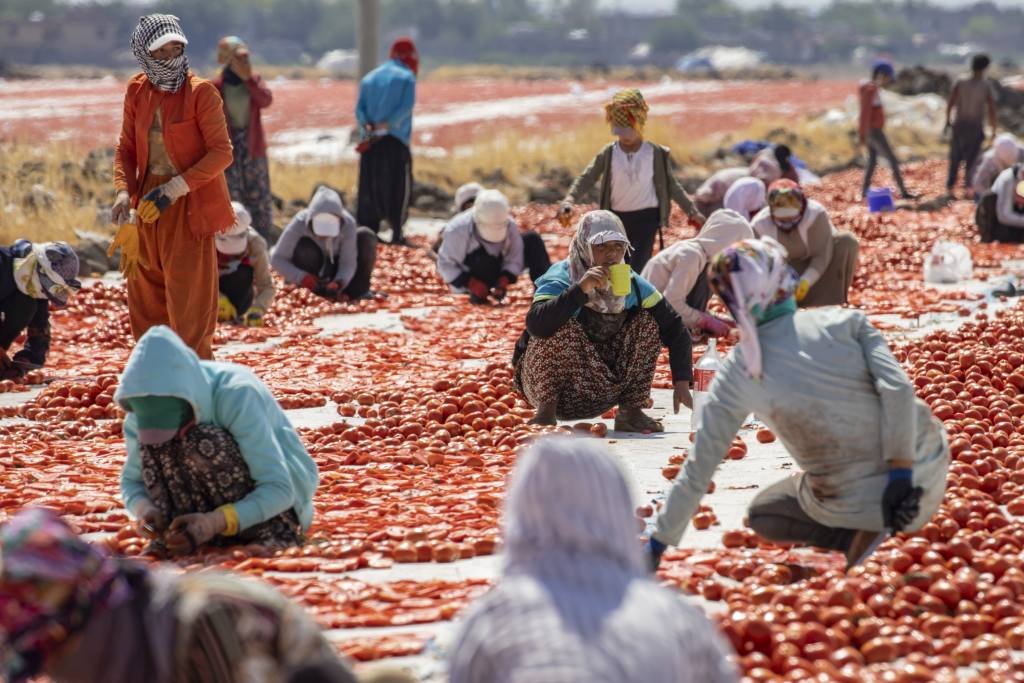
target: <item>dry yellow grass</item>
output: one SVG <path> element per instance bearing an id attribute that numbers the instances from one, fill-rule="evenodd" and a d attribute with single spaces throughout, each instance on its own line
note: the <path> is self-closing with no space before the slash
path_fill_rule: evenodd
<path id="1" fill-rule="evenodd" d="M 113 193 L 108 180 L 85 177 L 80 168 L 82 155 L 60 145 L 39 147 L 9 144 L 0 146 L 0 235 L 0 244 L 22 237 L 38 240 L 62 239 L 74 242 L 76 229 L 110 231 L 111 227 L 97 224 L 97 210 L 108 207 Z M 528 182 L 547 169 L 562 168 L 576 175 L 611 138 L 606 125 L 597 121 L 566 131 L 528 138 L 511 131 L 455 150 L 446 158 L 416 157 L 414 168 L 416 179 L 453 191 L 462 183 L 483 178 L 485 183 L 505 190 L 515 204 L 526 200 Z M 857 154 L 851 131 L 815 122 L 803 122 L 782 129 L 770 121 L 759 121 L 742 131 L 683 144 L 675 143 L 688 137 L 669 122 L 654 120 L 647 129 L 648 139 L 671 147 L 675 159 L 686 177 L 701 177 L 710 171 L 709 154 L 719 147 L 746 138 L 766 138 L 789 144 L 795 153 L 816 169 L 846 164 Z M 355 195 L 359 169 L 355 162 L 324 165 L 297 165 L 271 161 L 271 187 L 284 201 L 307 200 L 314 185 L 323 181 L 344 191 L 350 199 Z M 888 131 L 894 144 L 920 157 L 940 155 L 945 149 L 932 131 L 895 128 Z M 50 208 L 33 208 L 24 202 L 37 184 L 53 191 L 55 197 Z M 506 181 L 494 180 L 499 171 Z"/>

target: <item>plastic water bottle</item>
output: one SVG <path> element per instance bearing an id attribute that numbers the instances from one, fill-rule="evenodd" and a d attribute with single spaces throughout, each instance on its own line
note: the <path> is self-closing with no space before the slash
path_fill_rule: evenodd
<path id="1" fill-rule="evenodd" d="M 694 369 L 693 412 L 691 422 L 691 428 L 695 432 L 700 428 L 702 409 L 708 398 L 708 393 L 717 371 L 721 368 L 722 363 L 716 347 L 716 338 L 712 337 L 705 352 L 698 361 Z"/>

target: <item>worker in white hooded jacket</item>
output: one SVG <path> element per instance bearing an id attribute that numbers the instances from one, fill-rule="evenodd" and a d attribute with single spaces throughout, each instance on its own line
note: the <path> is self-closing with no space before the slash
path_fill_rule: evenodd
<path id="1" fill-rule="evenodd" d="M 707 267 L 714 256 L 735 242 L 753 238 L 753 232 L 749 222 L 734 210 L 721 209 L 713 212 L 696 237 L 678 242 L 660 252 L 648 262 L 641 276 L 661 292 L 669 304 L 679 315 L 694 337 L 707 335 L 723 336 L 729 333 L 730 323 L 706 312 L 710 291 L 707 276 Z"/>
<path id="2" fill-rule="evenodd" d="M 469 293 L 471 302 L 478 304 L 500 302 L 505 298 L 508 289 L 526 269 L 534 282 L 545 273 L 551 263 L 541 236 L 532 231 L 521 232 L 509 212 L 508 200 L 500 191 L 491 189 L 479 192 L 471 209 L 455 216 L 444 228 L 437 263 L 438 273 L 455 293 Z"/>
<path id="3" fill-rule="evenodd" d="M 997 136 L 992 147 L 983 154 L 972 179 L 972 188 L 977 199 L 991 191 L 998 176 L 1006 169 L 1018 163 L 1024 163 L 1024 148 L 1013 134 L 1004 133 Z"/>

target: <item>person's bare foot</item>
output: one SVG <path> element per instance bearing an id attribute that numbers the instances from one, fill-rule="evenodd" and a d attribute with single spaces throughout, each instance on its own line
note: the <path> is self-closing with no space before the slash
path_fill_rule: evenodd
<path id="1" fill-rule="evenodd" d="M 625 408 L 620 406 L 615 419 L 614 430 L 621 432 L 652 433 L 659 433 L 664 431 L 664 425 L 659 421 L 647 415 L 639 408 Z"/>
<path id="2" fill-rule="evenodd" d="M 529 421 L 529 424 L 545 426 L 553 426 L 557 424 L 555 405 L 548 406 L 542 405 L 537 408 L 535 416 Z"/>

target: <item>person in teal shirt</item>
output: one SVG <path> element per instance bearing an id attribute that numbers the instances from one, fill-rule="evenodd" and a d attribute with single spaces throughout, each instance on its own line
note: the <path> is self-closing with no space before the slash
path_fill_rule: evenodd
<path id="1" fill-rule="evenodd" d="M 129 358 L 114 399 L 125 410 L 124 433 L 128 454 L 120 479 L 123 502 L 152 543 L 153 552 L 188 553 L 203 545 L 258 544 L 277 547 L 301 544 L 313 517 L 312 499 L 318 483 L 318 469 L 271 392 L 249 369 L 234 364 L 200 360 L 168 326 L 153 327 L 142 337 Z"/>
<path id="2" fill-rule="evenodd" d="M 360 83 L 356 113 L 360 142 L 357 149 L 361 152 L 357 212 L 357 223 L 378 232 L 384 220 L 388 223 L 392 232 L 391 244 L 407 245 L 401 233 L 407 217 L 412 181 L 411 132 L 419 58 L 415 43 L 409 38 L 399 38 L 392 46 L 389 60 L 366 75 Z"/>
<path id="3" fill-rule="evenodd" d="M 668 347 L 673 384 L 675 412 L 682 405 L 692 408 L 691 386 L 692 378 L 691 339 L 679 316 L 649 282 L 630 270 L 630 292 L 622 297 L 611 291 L 610 268 L 623 262 L 631 246 L 621 220 L 612 211 L 591 211 L 581 219 L 570 247 L 569 259 L 556 263 L 536 281 L 533 302 L 526 318 L 526 329 L 517 344 L 513 360 L 516 388 L 537 411 L 531 423 L 551 426 L 558 420 L 591 419 L 618 405 L 614 429 L 629 432 L 664 432 L 662 423 L 645 414 L 661 346 Z"/>

